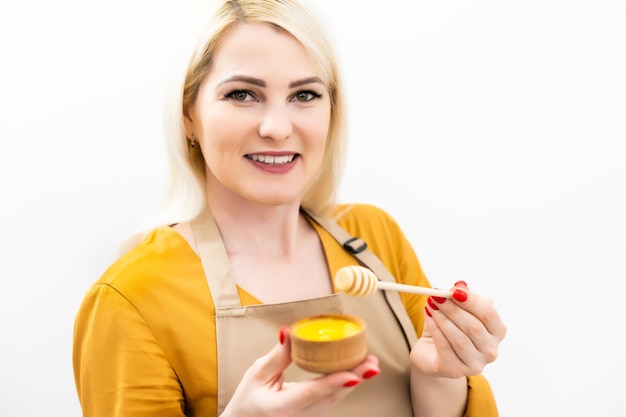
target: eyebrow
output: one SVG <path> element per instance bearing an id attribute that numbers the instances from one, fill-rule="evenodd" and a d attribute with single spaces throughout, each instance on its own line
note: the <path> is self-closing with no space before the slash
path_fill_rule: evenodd
<path id="1" fill-rule="evenodd" d="M 238 81 L 247 83 L 261 87 L 266 87 L 266 82 L 260 79 L 253 77 L 241 75 L 235 75 L 222 80 L 218 85 L 218 87 L 225 84 Z M 319 83 L 324 85 L 323 81 L 317 76 L 313 76 L 299 80 L 293 81 L 289 84 L 289 88 L 293 88 L 313 83 Z"/>
<path id="2" fill-rule="evenodd" d="M 315 76 L 311 77 L 310 77 L 300 80 L 294 81 L 289 84 L 289 88 L 293 88 L 308 84 L 317 83 L 324 85 L 324 83 L 319 77 Z"/>

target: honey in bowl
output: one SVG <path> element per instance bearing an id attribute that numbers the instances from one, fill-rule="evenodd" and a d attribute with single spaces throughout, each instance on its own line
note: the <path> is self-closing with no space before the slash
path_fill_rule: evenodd
<path id="1" fill-rule="evenodd" d="M 309 319 L 303 321 L 293 329 L 295 336 L 303 339 L 315 341 L 325 341 L 336 340 L 348 337 L 357 334 L 361 329 L 360 325 L 353 321 L 341 318 L 327 317 L 319 317 L 321 318 Z"/>
<path id="2" fill-rule="evenodd" d="M 364 321 L 357 317 L 339 314 L 330 314 L 309 317 L 299 320 L 291 324 L 290 328 L 291 342 L 291 352 L 293 361 L 304 370 L 317 373 L 328 373 L 349 370 L 363 361 L 367 353 L 365 334 L 366 327 Z"/>

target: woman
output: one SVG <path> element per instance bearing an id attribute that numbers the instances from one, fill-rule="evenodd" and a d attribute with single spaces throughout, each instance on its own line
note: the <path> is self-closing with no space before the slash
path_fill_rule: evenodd
<path id="1" fill-rule="evenodd" d="M 191 11 L 200 30 L 190 30 L 191 40 L 180 76 L 175 76 L 167 138 L 173 169 L 169 225 L 158 226 L 107 270 L 88 292 L 76 318 L 73 362 L 77 388 L 84 416 L 406 416 L 494 416 L 498 414 L 489 385 L 479 373 L 495 357 L 506 330 L 491 302 L 458 282 L 453 286 L 454 298 L 449 300 L 415 295 L 377 293 L 367 297 L 337 295 L 331 279 L 341 266 L 364 264 L 381 277 L 412 285 L 429 285 L 415 254 L 394 220 L 382 210 L 368 205 L 336 205 L 334 201 L 344 155 L 344 99 L 332 49 L 318 20 L 295 0 L 222 0 Z M 288 324 L 305 315 L 340 312 L 361 316 L 368 324 L 368 357 L 352 370 L 325 375 L 312 375 L 291 364 Z"/>

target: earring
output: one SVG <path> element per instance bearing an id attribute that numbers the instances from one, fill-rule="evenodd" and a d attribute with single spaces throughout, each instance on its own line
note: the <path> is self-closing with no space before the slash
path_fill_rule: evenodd
<path id="1" fill-rule="evenodd" d="M 192 137 L 188 139 L 190 143 L 190 146 L 192 149 L 195 148 L 196 142 L 197 142 L 194 134 L 192 132 L 191 136 Z"/>

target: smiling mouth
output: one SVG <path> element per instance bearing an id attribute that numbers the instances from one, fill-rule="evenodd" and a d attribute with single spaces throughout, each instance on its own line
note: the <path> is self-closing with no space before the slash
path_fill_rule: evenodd
<path id="1" fill-rule="evenodd" d="M 293 161 L 297 154 L 276 156 L 272 155 L 262 155 L 255 154 L 251 155 L 244 155 L 249 159 L 258 162 L 270 165 L 281 165 L 289 163 Z"/>

